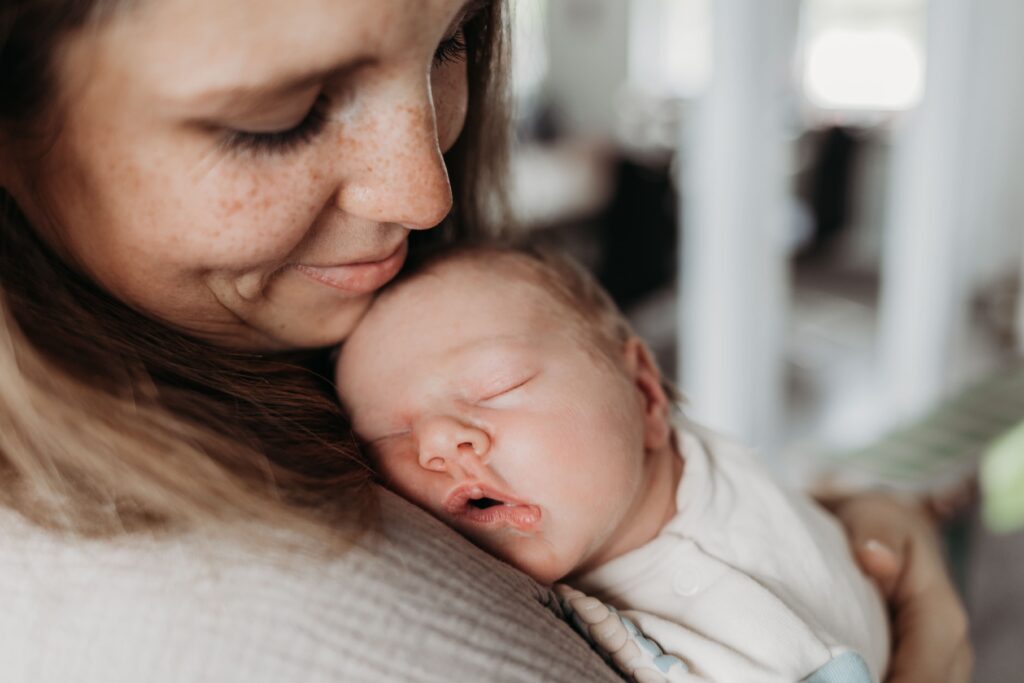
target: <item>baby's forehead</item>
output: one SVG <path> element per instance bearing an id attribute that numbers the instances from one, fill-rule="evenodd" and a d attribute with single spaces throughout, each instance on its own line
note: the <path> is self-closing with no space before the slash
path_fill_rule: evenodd
<path id="1" fill-rule="evenodd" d="M 606 337 L 598 315 L 593 315 L 573 292 L 573 285 L 558 271 L 526 254 L 484 251 L 457 253 L 429 263 L 392 284 L 381 293 L 354 335 L 361 338 L 359 345 L 369 340 L 371 344 L 380 339 L 405 339 L 399 344 L 414 344 L 442 333 L 451 337 L 458 336 L 462 320 L 468 316 L 484 314 L 502 328 L 514 320 L 534 328 L 539 323 L 548 334 L 566 333 L 580 340 L 602 340 Z M 497 309 L 504 312 L 507 317 L 493 317 L 492 312 Z M 437 327 L 440 322 L 454 323 L 446 327 Z"/>
<path id="2" fill-rule="evenodd" d="M 464 300 L 495 298 L 505 301 L 512 300 L 520 307 L 541 308 L 562 307 L 567 305 L 551 289 L 556 278 L 553 274 L 544 272 L 539 264 L 531 264 L 525 256 L 512 253 L 483 253 L 459 254 L 433 262 L 384 291 L 379 299 L 380 304 L 387 305 L 389 301 L 407 297 L 427 304 L 432 297 L 459 298 Z"/>
<path id="3" fill-rule="evenodd" d="M 418 355 L 436 347 L 459 348 L 461 341 L 500 335 L 523 335 L 571 326 L 570 315 L 558 308 L 558 302 L 533 274 L 510 264 L 507 259 L 453 258 L 431 264 L 401 279 L 381 292 L 342 349 L 341 354 L 375 357 L 389 353 Z"/>

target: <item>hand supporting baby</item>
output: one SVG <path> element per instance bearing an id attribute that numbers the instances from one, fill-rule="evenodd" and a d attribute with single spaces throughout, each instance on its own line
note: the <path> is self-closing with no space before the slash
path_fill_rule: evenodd
<path id="1" fill-rule="evenodd" d="M 969 639 L 966 611 L 948 576 L 931 519 L 923 509 L 882 494 L 861 494 L 823 502 L 844 525 L 849 533 L 851 546 L 863 570 L 876 581 L 885 596 L 891 610 L 894 642 L 887 683 L 969 683 L 973 666 L 973 652 Z"/>

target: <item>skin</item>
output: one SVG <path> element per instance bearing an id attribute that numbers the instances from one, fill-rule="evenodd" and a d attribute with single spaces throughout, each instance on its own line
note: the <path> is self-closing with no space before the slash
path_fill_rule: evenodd
<path id="1" fill-rule="evenodd" d="M 892 610 L 894 648 L 886 683 L 927 683 L 938 681 L 949 683 L 968 683 L 971 679 L 974 657 L 968 634 L 968 621 L 965 609 L 946 571 L 933 521 L 919 504 L 899 502 L 890 496 L 878 494 L 862 494 L 823 501 L 847 528 L 854 553 L 864 570 L 878 583 Z"/>
<path id="2" fill-rule="evenodd" d="M 343 339 L 369 304 L 371 294 L 401 268 L 408 232 L 435 227 L 450 211 L 452 196 L 442 155 L 456 140 L 465 119 L 467 96 L 466 66 L 461 54 L 438 60 L 438 46 L 451 48 L 465 15 L 465 0 L 376 0 L 367 3 L 324 0 L 164 0 L 145 2 L 67 40 L 60 58 L 62 120 L 57 137 L 33 170 L 31 182 L 8 170 L 6 183 L 31 220 L 64 256 L 120 299 L 183 330 L 222 345 L 258 349 L 313 347 Z M 320 99 L 326 121 L 319 133 L 283 151 L 231 148 L 232 130 L 264 133 L 292 128 L 301 121 Z"/>
<path id="3" fill-rule="evenodd" d="M 340 389 L 357 429 L 369 439 L 380 469 L 398 492 L 462 531 L 476 543 L 545 582 L 553 582 L 577 569 L 581 571 L 649 540 L 675 511 L 674 502 L 652 504 L 643 524 L 606 533 L 622 516 L 623 508 L 604 505 L 616 495 L 635 501 L 634 479 L 645 457 L 655 464 L 665 453 L 665 408 L 653 365 L 635 340 L 624 348 L 623 363 L 610 369 L 571 363 L 594 356 L 580 352 L 578 334 L 552 339 L 550 330 L 564 329 L 565 311 L 536 288 L 497 287 L 493 274 L 463 267 L 464 273 L 436 278 L 428 273 L 383 295 L 344 347 L 337 374 Z M 945 571 L 933 523 L 922 510 L 880 495 L 859 495 L 824 500 L 847 528 L 852 549 L 865 572 L 878 583 L 893 611 L 893 651 L 887 683 L 970 682 L 973 660 L 966 611 Z M 444 493 L 468 477 L 497 483 L 523 501 L 540 501 L 548 520 L 574 501 L 590 512 L 592 525 L 572 530 L 553 524 L 534 536 L 468 527 L 447 515 L 442 504 Z M 621 435 L 601 433 L 601 442 L 584 444 L 588 456 L 563 463 L 544 457 L 553 452 L 561 459 L 581 454 L 576 439 L 588 436 L 572 432 L 555 436 L 531 420 L 547 420 L 566 402 L 594 404 L 606 389 L 638 398 L 626 406 L 626 423 L 604 422 L 596 430 L 616 424 L 635 439 L 640 431 L 648 435 L 643 457 L 635 446 L 626 460 L 611 459 L 603 447 Z M 558 371 L 593 376 L 594 384 L 580 386 L 580 378 L 561 376 L 545 387 L 522 387 L 498 396 L 498 406 L 474 401 L 474 386 L 516 386 L 516 368 L 537 368 L 536 364 L 517 365 L 496 339 L 508 331 L 524 332 L 549 354 Z M 676 489 L 681 471 L 648 478 L 652 500 Z M 590 457 L 607 459 L 601 469 L 621 478 L 598 484 L 592 479 L 578 487 L 580 471 L 596 472 Z M 460 340 L 482 339 L 482 359 L 453 363 L 451 358 L 467 353 Z M 503 382 L 489 383 L 487 369 L 498 365 Z M 525 439 L 522 449 L 510 452 L 508 439 Z M 428 363 L 441 370 L 425 376 L 421 370 Z M 539 486 L 538 496 L 524 495 L 529 486 Z M 437 380 L 450 372 L 456 381 L 450 384 Z M 516 467 L 509 453 L 531 467 Z M 658 481 L 671 481 L 671 486 L 658 489 Z M 574 348 L 574 360 L 562 355 Z M 560 485 L 544 491 L 550 481 Z M 608 542 L 616 535 L 622 545 Z M 487 350 L 489 339 L 498 349 Z"/>
<path id="4" fill-rule="evenodd" d="M 178 328 L 226 346 L 263 349 L 317 346 L 343 340 L 369 305 L 370 291 L 345 292 L 310 277 L 296 266 L 333 266 L 385 255 L 411 231 L 437 225 L 452 203 L 441 153 L 457 139 L 466 111 L 465 67 L 458 61 L 435 62 L 436 47 L 457 28 L 463 0 L 149 0 L 65 41 L 58 62 L 58 120 L 44 150 L 21 148 L 20 140 L 0 133 L 0 183 L 65 258 L 127 303 Z M 886 586 L 899 627 L 891 683 L 969 680 L 971 654 L 964 627 L 964 611 L 932 546 L 934 533 L 906 511 L 891 510 L 878 499 L 853 497 L 843 518 L 869 573 Z M 230 129 L 265 131 L 290 127 L 303 117 L 317 95 L 312 88 L 327 95 L 326 124 L 321 134 L 283 154 L 229 151 Z M 354 277 L 368 291 L 386 276 L 379 273 Z M 864 539 L 880 542 L 888 551 L 866 548 Z M 276 87 L 281 78 L 295 87 Z"/>
<path id="5" fill-rule="evenodd" d="M 660 375 L 644 345 L 634 338 L 624 344 L 614 362 L 602 358 L 580 326 L 564 324 L 575 316 L 534 283 L 522 278 L 494 276 L 495 263 L 479 264 L 453 261 L 405 283 L 381 297 L 345 345 L 337 369 L 338 389 L 357 432 L 368 445 L 384 478 L 395 490 L 456 528 L 484 548 L 545 583 L 597 566 L 652 539 L 675 511 L 674 493 L 683 464 L 673 448 L 666 398 L 660 386 Z M 452 512 L 445 504 L 449 495 L 463 485 L 488 487 L 496 498 L 540 509 L 537 524 L 483 524 Z"/>

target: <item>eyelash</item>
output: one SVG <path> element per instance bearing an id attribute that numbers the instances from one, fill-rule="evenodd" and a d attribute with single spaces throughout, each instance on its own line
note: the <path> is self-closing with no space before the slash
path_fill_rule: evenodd
<path id="1" fill-rule="evenodd" d="M 328 99 L 324 94 L 320 94 L 304 118 L 295 126 L 281 131 L 261 132 L 231 131 L 226 144 L 230 149 L 245 152 L 263 152 L 283 154 L 315 138 L 323 129 L 327 121 L 327 111 Z M 452 37 L 445 40 L 438 46 L 434 56 L 434 63 L 438 66 L 448 63 L 459 62 L 466 58 L 467 48 L 464 32 L 461 27 Z"/>
<path id="2" fill-rule="evenodd" d="M 510 386 L 490 395 L 480 399 L 482 403 L 503 396 L 523 387 L 533 379 L 532 375 Z"/>
<path id="3" fill-rule="evenodd" d="M 327 120 L 326 112 L 328 100 L 322 93 L 301 121 L 291 128 L 279 131 L 261 132 L 231 131 L 226 144 L 230 149 L 245 152 L 265 152 L 284 153 L 315 138 L 322 130 Z"/>
<path id="4" fill-rule="evenodd" d="M 441 42 L 435 52 L 434 59 L 435 65 L 440 65 L 451 62 L 460 62 L 465 59 L 467 52 L 467 45 L 465 37 L 464 29 L 460 27 L 452 37 Z"/>

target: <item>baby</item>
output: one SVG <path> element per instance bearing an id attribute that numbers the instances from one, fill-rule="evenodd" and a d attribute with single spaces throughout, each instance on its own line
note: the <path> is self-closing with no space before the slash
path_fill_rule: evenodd
<path id="1" fill-rule="evenodd" d="M 342 349 L 335 376 L 341 399 L 386 484 L 487 550 L 547 585 L 562 579 L 618 608 L 628 631 L 644 646 L 633 624 L 660 645 L 672 680 L 878 682 L 886 668 L 889 641 L 886 615 L 879 594 L 856 567 L 838 523 L 808 499 L 781 490 L 742 449 L 674 415 L 672 396 L 649 351 L 600 287 L 582 270 L 557 256 L 531 251 L 477 247 L 454 250 L 426 262 L 382 293 Z M 607 609 L 596 600 L 573 600 L 582 627 L 608 618 Z M 643 672 L 628 663 L 632 655 L 614 660 L 641 681 Z M 627 650 L 622 642 L 601 642 L 609 650 Z"/>

